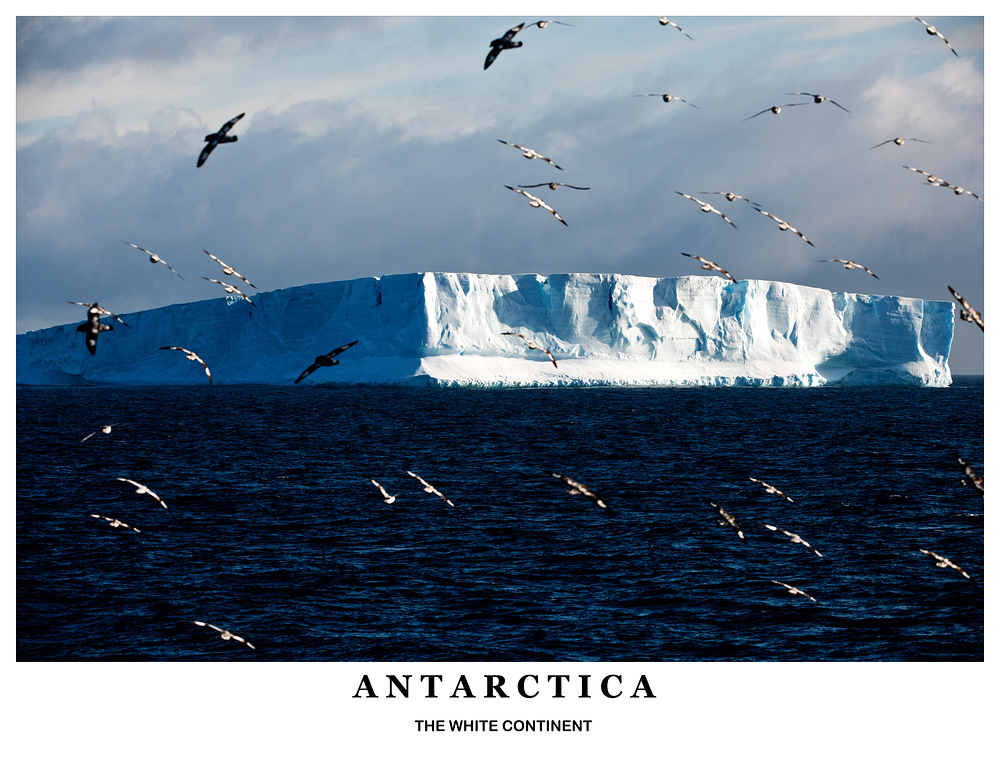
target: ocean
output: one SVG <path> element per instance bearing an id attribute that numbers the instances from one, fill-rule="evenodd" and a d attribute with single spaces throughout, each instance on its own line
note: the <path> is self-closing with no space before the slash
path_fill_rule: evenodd
<path id="1" fill-rule="evenodd" d="M 984 656 L 983 497 L 963 480 L 956 454 L 983 475 L 984 389 L 982 377 L 957 377 L 950 388 L 604 388 L 474 389 L 321 385 L 285 387 L 17 387 L 17 661 L 982 661 Z M 594 491 L 608 508 L 568 489 L 554 474 L 570 477 Z M 161 503 L 119 478 L 143 483 L 167 504 Z M 922 548 L 947 558 L 970 575 L 943 566 Z M 715 505 L 733 517 L 744 537 L 719 518 Z M 195 621 L 226 629 L 254 646 L 245 645 Z M 455 505 L 425 489 L 408 471 L 421 477 Z M 369 478 L 397 497 L 387 504 Z M 751 477 L 772 485 L 792 500 L 768 491 Z M 112 527 L 105 517 L 139 528 Z"/>

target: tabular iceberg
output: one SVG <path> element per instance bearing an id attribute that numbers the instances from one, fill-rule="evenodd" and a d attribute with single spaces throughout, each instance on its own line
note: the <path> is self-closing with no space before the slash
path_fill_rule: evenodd
<path id="1" fill-rule="evenodd" d="M 194 350 L 211 368 L 214 384 L 289 385 L 317 356 L 357 339 L 359 344 L 339 355 L 340 365 L 318 369 L 302 383 L 411 384 L 470 386 L 688 385 L 819 386 L 828 384 L 946 386 L 952 382 L 948 361 L 954 326 L 954 303 L 898 297 L 842 293 L 772 281 L 745 280 L 735 284 L 717 277 L 695 276 L 662 279 L 618 274 L 498 275 L 459 273 L 414 273 L 303 285 L 253 295 L 254 306 L 240 299 L 219 298 L 122 315 L 131 326 L 102 332 L 95 356 L 88 353 L 76 323 L 16 335 L 18 384 L 208 384 L 204 370 L 161 346 L 178 345 Z M 542 352 L 503 332 L 519 332 L 552 352 L 557 366 Z"/>

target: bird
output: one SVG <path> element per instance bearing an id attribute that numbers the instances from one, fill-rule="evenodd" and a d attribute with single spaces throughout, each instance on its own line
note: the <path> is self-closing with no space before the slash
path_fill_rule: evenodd
<path id="1" fill-rule="evenodd" d="M 313 364 L 304 370 L 293 383 L 299 383 L 306 377 L 313 372 L 322 367 L 328 367 L 340 364 L 339 360 L 335 360 L 335 357 L 349 348 L 357 344 L 359 340 L 355 340 L 347 344 L 339 347 L 326 354 L 317 356 Z"/>
<path id="2" fill-rule="evenodd" d="M 971 580 L 972 577 L 963 569 L 948 559 L 932 551 L 920 548 L 919 551 L 937 560 L 936 566 L 946 568 L 951 568 L 959 572 L 966 578 Z"/>
<path id="3" fill-rule="evenodd" d="M 651 97 L 659 97 L 666 103 L 676 100 L 680 101 L 700 109 L 699 107 L 679 97 L 669 94 L 664 94 L 650 93 L 652 94 L 640 95 L 633 95 L 636 97 L 640 97 L 644 96 Z"/>
<path id="4" fill-rule="evenodd" d="M 113 424 L 107 424 L 99 430 L 105 434 L 110 434 Z M 95 435 L 98 431 L 94 431 L 89 434 L 79 441 L 83 442 Z"/>
<path id="5" fill-rule="evenodd" d="M 708 192 L 700 192 L 697 194 L 714 194 L 723 195 L 727 201 L 733 202 L 736 199 L 742 199 L 754 206 L 758 206 L 757 203 L 744 196 L 731 192 L 712 191 Z"/>
<path id="6" fill-rule="evenodd" d="M 976 473 L 959 455 L 955 454 L 956 461 L 964 468 L 964 472 L 966 476 L 962 478 L 961 483 L 964 486 L 972 486 L 982 495 L 984 495 L 984 478 Z"/>
<path id="7" fill-rule="evenodd" d="M 753 477 L 749 477 L 750 481 L 752 481 L 762 485 L 765 490 L 770 494 L 775 494 L 785 499 L 789 502 L 795 503 L 795 501 L 777 488 L 759 479 Z"/>
<path id="8" fill-rule="evenodd" d="M 735 228 L 737 227 L 733 222 L 720 211 L 710 204 L 702 201 L 692 196 L 678 191 L 674 192 L 697 203 L 701 206 L 701 210 L 705 212 L 713 212 L 717 214 Z"/>
<path id="9" fill-rule="evenodd" d="M 161 263 L 183 280 L 185 278 L 181 275 L 162 259 L 157 255 L 139 246 L 129 242 L 123 241 L 124 243 L 133 247 L 149 256 L 150 263 Z"/>
<path id="10" fill-rule="evenodd" d="M 390 504 L 394 503 L 396 499 L 396 495 L 390 495 L 384 487 L 380 483 L 373 479 L 369 478 L 369 480 L 379 491 L 385 504 Z"/>
<path id="11" fill-rule="evenodd" d="M 244 293 L 235 286 L 222 281 L 208 277 L 201 277 L 204 279 L 218 284 L 222 286 L 227 294 L 236 294 L 248 302 L 256 308 L 256 304 Z"/>
<path id="12" fill-rule="evenodd" d="M 819 557 L 823 557 L 821 553 L 798 535 L 794 533 L 766 523 L 763 525 L 768 529 L 774 531 L 780 531 L 790 538 L 790 541 L 795 544 L 801 544 L 809 548 Z"/>
<path id="13" fill-rule="evenodd" d="M 730 526 L 741 540 L 746 541 L 745 533 L 733 517 L 722 507 L 711 501 L 707 502 L 716 510 L 720 517 L 718 520 L 719 526 Z"/>
<path id="14" fill-rule="evenodd" d="M 707 270 L 720 272 L 722 274 L 734 283 L 738 281 L 727 271 L 717 264 L 704 258 L 703 257 L 681 252 L 682 255 L 695 259 L 703 263 L 702 264 L 701 268 Z"/>
<path id="15" fill-rule="evenodd" d="M 554 209 L 539 198 L 523 190 L 512 187 L 508 185 L 504 185 L 505 187 L 522 195 L 529 199 L 529 205 L 533 207 L 538 207 L 543 208 L 552 214 L 557 219 L 566 226 L 568 226 L 567 222 Z"/>
<path id="16" fill-rule="evenodd" d="M 957 195 L 967 194 L 982 201 L 984 200 L 975 193 L 965 189 L 960 186 L 951 184 L 942 180 L 934 182 L 934 186 L 946 187 L 952 190 Z"/>
<path id="17" fill-rule="evenodd" d="M 206 627 L 220 633 L 221 638 L 224 640 L 229 640 L 231 639 L 244 644 L 251 649 L 255 649 L 254 645 L 242 637 L 214 625 L 201 621 L 194 621 L 193 623 L 201 627 Z"/>
<path id="18" fill-rule="evenodd" d="M 554 191 L 558 189 L 559 186 L 565 186 L 573 189 L 582 190 L 589 190 L 589 187 L 582 187 L 570 185 L 565 183 L 552 181 L 553 182 L 542 183 L 530 185 L 518 185 L 518 187 L 527 188 L 531 188 L 547 186 Z"/>
<path id="19" fill-rule="evenodd" d="M 114 330 L 112 325 L 100 322 L 100 318 L 104 311 L 96 302 L 88 306 L 88 317 L 86 323 L 78 325 L 75 331 L 84 333 L 86 346 L 91 355 L 95 355 L 98 337 L 100 332 Z"/>
<path id="20" fill-rule="evenodd" d="M 907 166 L 903 166 L 903 167 L 915 172 L 922 174 L 926 176 L 929 183 L 936 184 L 942 181 L 936 175 L 926 171 L 912 167 Z"/>
<path id="21" fill-rule="evenodd" d="M 119 477 L 117 477 L 117 480 L 128 483 L 136 487 L 136 494 L 148 494 L 152 497 L 165 509 L 169 509 L 166 503 L 154 492 L 144 485 L 130 479 Z"/>
<path id="22" fill-rule="evenodd" d="M 228 121 L 216 132 L 205 136 L 204 140 L 208 143 L 202 150 L 198 158 L 197 167 L 202 166 L 216 146 L 223 143 L 229 143 L 237 141 L 238 137 L 235 135 L 230 136 L 226 133 L 246 114 L 242 113 Z"/>
<path id="23" fill-rule="evenodd" d="M 525 27 L 525 22 L 522 23 L 510 29 L 501 37 L 493 40 L 490 44 L 490 50 L 485 60 L 484 66 L 484 70 L 489 68 L 503 50 L 521 47 L 524 44 L 520 41 L 513 41 L 514 36 Z"/>
<path id="24" fill-rule="evenodd" d="M 818 104 L 824 102 L 824 101 L 832 103 L 846 112 L 850 112 L 850 111 L 831 99 L 822 95 L 802 92 L 797 92 L 793 93 L 785 93 L 791 95 L 804 96 L 813 97 L 813 102 Z"/>
<path id="25" fill-rule="evenodd" d="M 793 232 L 811 246 L 815 247 L 816 246 L 803 235 L 800 231 L 793 227 L 787 222 L 764 210 L 758 207 L 754 207 L 757 211 L 777 222 L 780 230 L 789 230 Z"/>
<path id="26" fill-rule="evenodd" d="M 114 528 L 123 527 L 121 528 L 129 529 L 137 533 L 141 533 L 140 529 L 130 526 L 130 525 L 115 518 L 106 517 L 99 514 L 90 514 L 93 518 L 105 519 L 110 527 Z"/>
<path id="27" fill-rule="evenodd" d="M 407 474 L 418 480 L 423 487 L 423 491 L 427 493 L 436 495 L 448 504 L 453 507 L 456 505 L 442 493 L 419 476 L 412 472 L 407 470 Z"/>
<path id="28" fill-rule="evenodd" d="M 129 327 L 129 325 L 121 319 L 121 318 L 110 311 L 100 306 L 96 303 L 89 303 L 74 301 L 66 301 L 69 303 L 91 308 L 98 308 L 100 315 L 105 315 L 110 316 L 118 321 L 127 327 Z"/>
<path id="29" fill-rule="evenodd" d="M 984 320 L 981 314 L 967 302 L 967 300 L 949 285 L 949 290 L 961 305 L 963 309 L 959 315 L 962 320 L 976 323 L 984 332 Z"/>
<path id="30" fill-rule="evenodd" d="M 568 488 L 567 492 L 572 495 L 581 494 L 585 496 L 602 508 L 608 509 L 609 507 L 598 495 L 585 485 L 566 476 L 550 472 L 552 476 L 566 484 Z"/>
<path id="31" fill-rule="evenodd" d="M 928 143 L 928 141 L 916 138 L 907 138 L 897 137 L 892 139 L 881 142 L 876 145 L 869 148 L 870 150 L 886 144 L 893 143 L 897 145 L 902 146 L 905 141 L 914 141 L 924 143 Z"/>
<path id="32" fill-rule="evenodd" d="M 232 275 L 242 280 L 252 287 L 256 289 L 257 287 L 241 274 L 217 257 L 206 250 L 202 250 L 210 257 L 221 265 L 223 269 L 223 273 L 227 275 Z"/>
<path id="33" fill-rule="evenodd" d="M 212 383 L 212 377 L 208 365 L 194 352 L 183 347 L 177 346 L 167 346 L 158 348 L 161 350 L 181 350 L 189 360 L 199 362 L 203 367 L 211 385 Z"/>
<path id="34" fill-rule="evenodd" d="M 658 17 L 659 24 L 662 26 L 666 26 L 668 25 L 672 26 L 682 33 L 686 36 L 693 41 L 693 37 L 692 37 L 682 29 L 677 24 L 666 17 Z"/>
<path id="35" fill-rule="evenodd" d="M 548 356 L 549 360 L 553 363 L 554 367 L 558 368 L 556 360 L 552 353 L 548 350 L 531 340 L 523 334 L 507 331 L 509 332 L 502 332 L 503 335 L 517 337 L 523 339 L 526 343 L 528 348 L 533 350 L 536 349 L 543 351 Z"/>
<path id="36" fill-rule="evenodd" d="M 932 25 L 918 17 L 913 17 L 925 26 L 928 35 L 940 37 L 952 52 L 957 56 L 959 55 L 945 37 Z"/>
<path id="37" fill-rule="evenodd" d="M 814 602 L 819 602 L 816 599 L 804 592 L 793 586 L 786 583 L 775 580 L 768 580 L 774 583 L 780 585 L 788 589 L 789 593 L 793 595 L 801 595 L 808 598 Z"/>
<path id="38" fill-rule="evenodd" d="M 532 149 L 513 143 L 512 143 L 499 139 L 497 141 L 516 148 L 522 151 L 522 156 L 529 160 L 540 159 L 548 163 L 558 169 L 564 170 L 552 160 Z"/>
<path id="39" fill-rule="evenodd" d="M 536 26 L 541 29 L 544 29 L 549 23 L 553 23 L 563 25 L 572 26 L 574 25 L 559 21 L 551 20 L 541 20 L 528 25 L 528 27 L 532 26 Z"/>
<path id="40" fill-rule="evenodd" d="M 850 270 L 856 268 L 858 268 L 868 273 L 877 279 L 880 278 L 865 266 L 854 261 L 836 258 L 837 259 L 823 259 L 818 262 L 835 262 L 842 263 L 845 269 Z"/>
<path id="41" fill-rule="evenodd" d="M 776 105 L 765 109 L 751 116 L 742 120 L 748 120 L 767 112 L 771 112 L 775 114 L 779 114 L 783 108 L 791 107 L 799 105 L 804 105 L 809 103 L 791 103 L 793 104 Z"/>

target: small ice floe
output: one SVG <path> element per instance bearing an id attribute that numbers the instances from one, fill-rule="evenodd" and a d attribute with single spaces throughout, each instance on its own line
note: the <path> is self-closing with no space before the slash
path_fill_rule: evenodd
<path id="1" fill-rule="evenodd" d="M 394 503 L 396 499 L 396 495 L 390 495 L 388 492 L 380 483 L 373 479 L 369 478 L 369 481 L 378 489 L 385 504 L 390 504 Z"/>
<path id="2" fill-rule="evenodd" d="M 316 357 L 314 362 L 299 375 L 294 381 L 294 383 L 299 383 L 306 377 L 313 372 L 322 367 L 328 367 L 338 365 L 340 361 L 335 359 L 335 357 L 349 348 L 357 344 L 359 340 L 355 340 L 347 344 L 338 347 L 326 354 L 322 355 Z"/>
<path id="3" fill-rule="evenodd" d="M 129 325 L 121 319 L 121 318 L 110 311 L 100 306 L 96 303 L 89 303 L 74 301 L 66 301 L 69 303 L 91 308 L 97 308 L 101 316 L 105 315 L 110 316 L 118 321 L 127 327 L 129 327 Z"/>
<path id="4" fill-rule="evenodd" d="M 141 533 L 139 529 L 132 526 L 115 518 L 108 517 L 98 514 L 89 514 L 95 518 L 102 519 L 108 522 L 108 526 L 115 528 L 123 528 L 127 530 L 131 530 L 137 533 Z"/>
<path id="5" fill-rule="evenodd" d="M 528 348 L 534 350 L 540 350 L 545 353 L 556 368 L 558 368 L 558 366 L 555 358 L 551 352 L 522 334 L 514 332 L 502 332 L 501 334 L 505 336 L 510 336 L 520 338 L 525 341 Z"/>
<path id="6" fill-rule="evenodd" d="M 749 477 L 749 480 L 759 484 L 770 494 L 775 494 L 785 499 L 789 502 L 795 503 L 793 499 L 775 487 L 762 480 L 753 477 Z"/>
<path id="7" fill-rule="evenodd" d="M 704 258 L 703 257 L 682 252 L 682 255 L 698 260 L 702 263 L 701 268 L 710 271 L 716 271 L 722 274 L 735 284 L 738 281 L 726 270 L 717 264 Z"/>
<path id="8" fill-rule="evenodd" d="M 149 256 L 150 263 L 161 263 L 183 280 L 184 278 L 175 270 L 161 258 L 156 254 L 152 253 L 144 248 L 124 240 L 123 243 L 128 245 L 136 249 Z"/>
<path id="9" fill-rule="evenodd" d="M 208 628 L 218 632 L 223 640 L 233 640 L 242 643 L 251 649 L 255 649 L 254 645 L 242 637 L 235 634 L 229 631 L 208 623 L 201 621 L 194 621 L 193 623 L 199 626 Z"/>
<path id="10" fill-rule="evenodd" d="M 924 25 L 927 35 L 936 36 L 940 38 L 957 57 L 958 54 L 946 38 L 932 25 L 918 17 L 913 17 L 918 21 Z"/>
<path id="11" fill-rule="evenodd" d="M 822 95 L 802 92 L 796 92 L 794 93 L 785 93 L 790 95 L 805 96 L 812 97 L 814 103 L 830 102 L 846 112 L 850 112 L 850 111 L 831 99 Z"/>
<path id="12" fill-rule="evenodd" d="M 843 267 L 848 270 L 858 268 L 868 273 L 878 280 L 879 277 L 868 268 L 861 264 L 851 260 L 836 258 L 834 259 L 822 259 L 818 262 L 837 262 L 843 264 Z"/>
<path id="13" fill-rule="evenodd" d="M 136 487 L 136 494 L 148 494 L 158 502 L 164 509 L 168 509 L 167 504 L 154 492 L 144 485 L 128 478 L 116 477 L 117 480 L 125 482 Z"/>
<path id="14" fill-rule="evenodd" d="M 817 603 L 816 599 L 799 589 L 789 584 L 775 580 L 768 580 L 774 583 L 780 585 L 786 588 L 791 595 L 801 595 Z"/>
<path id="15" fill-rule="evenodd" d="M 525 27 L 525 22 L 522 23 L 510 29 L 500 38 L 495 39 L 490 42 L 490 50 L 485 60 L 484 66 L 484 70 L 489 68 L 502 51 L 520 47 L 524 44 L 520 41 L 513 41 L 514 36 Z"/>
<path id="16" fill-rule="evenodd" d="M 739 538 L 745 542 L 746 538 L 744 532 L 732 515 L 731 515 L 721 506 L 711 501 L 707 501 L 716 511 L 720 517 L 717 522 L 721 526 L 728 526 L 734 530 Z"/>
<path id="17" fill-rule="evenodd" d="M 792 107 L 799 105 L 804 105 L 809 103 L 793 103 L 789 104 L 779 105 L 772 106 L 742 120 L 749 120 L 765 113 L 770 112 L 776 115 L 780 113 L 783 108 Z"/>
<path id="18" fill-rule="evenodd" d="M 522 156 L 530 160 L 540 159 L 548 163 L 558 169 L 564 170 L 552 160 L 532 149 L 513 143 L 498 139 L 499 142 L 516 148 L 522 151 Z"/>
<path id="19" fill-rule="evenodd" d="M 788 230 L 792 231 L 807 243 L 812 246 L 815 247 L 812 242 L 805 237 L 805 235 L 785 221 L 770 213 L 760 208 L 756 207 L 754 209 L 778 223 L 778 228 L 783 231 Z"/>
<path id="20" fill-rule="evenodd" d="M 972 307 L 962 295 L 961 295 L 949 285 L 949 289 L 952 294 L 958 301 L 961 305 L 963 309 L 959 315 L 962 320 L 976 323 L 984 332 L 984 321 L 982 316 L 979 311 Z"/>
<path id="21" fill-rule="evenodd" d="M 667 17 L 658 17 L 659 24 L 662 26 L 668 26 L 668 25 L 673 27 L 693 41 L 693 37 L 692 37 L 674 22 Z"/>
<path id="22" fill-rule="evenodd" d="M 569 477 L 552 472 L 551 475 L 567 485 L 567 492 L 572 495 L 581 494 L 589 499 L 602 508 L 608 509 L 609 507 L 595 492 L 585 485 L 572 479 Z"/>
<path id="23" fill-rule="evenodd" d="M 794 533 L 770 524 L 764 523 L 763 525 L 768 529 L 774 531 L 779 531 L 788 536 L 791 542 L 795 544 L 801 544 L 810 549 L 819 557 L 823 557 L 821 553 L 798 535 Z"/>
<path id="24" fill-rule="evenodd" d="M 977 490 L 980 494 L 984 495 L 984 478 L 977 474 L 956 452 L 955 457 L 960 466 L 964 469 L 965 476 L 961 481 L 962 486 L 970 486 Z"/>
<path id="25" fill-rule="evenodd" d="M 95 303 L 89 305 L 87 322 L 77 326 L 76 331 L 84 333 L 86 346 L 91 355 L 96 355 L 97 340 L 99 335 L 102 331 L 108 331 L 113 330 L 113 325 L 103 323 L 99 321 L 105 310 Z"/>
<path id="26" fill-rule="evenodd" d="M 208 144 L 204 147 L 199 156 L 197 162 L 197 168 L 203 165 L 211 153 L 219 144 L 236 142 L 238 138 L 236 135 L 228 135 L 227 133 L 246 113 L 242 113 L 228 121 L 216 132 L 205 136 L 205 140 Z"/>
<path id="27" fill-rule="evenodd" d="M 919 549 L 919 551 L 933 558 L 937 561 L 935 565 L 944 568 L 950 568 L 960 573 L 964 578 L 971 579 L 973 578 L 963 569 L 948 559 L 932 551 L 924 549 Z"/>
<path id="28" fill-rule="evenodd" d="M 868 148 L 873 149 L 891 143 L 901 146 L 903 145 L 905 141 L 913 141 L 925 143 L 928 143 L 928 141 L 916 138 L 907 138 L 898 137 L 878 143 L 877 145 Z"/>
<path id="29" fill-rule="evenodd" d="M 553 181 L 553 182 L 542 183 L 530 185 L 518 185 L 518 187 L 527 188 L 533 188 L 547 186 L 553 190 L 557 190 L 559 186 L 565 186 L 573 189 L 582 190 L 589 190 L 589 187 L 582 187 L 570 185 L 562 182 L 557 182 Z"/>
<path id="30" fill-rule="evenodd" d="M 256 308 L 256 304 L 244 293 L 235 286 L 225 282 L 212 278 L 202 276 L 203 279 L 216 283 L 223 287 L 223 288 L 228 295 L 237 295 L 248 302 Z"/>
<path id="31" fill-rule="evenodd" d="M 408 470 L 406 473 L 417 480 L 422 486 L 425 493 L 436 495 L 450 505 L 454 507 L 455 504 L 442 493 L 418 475 Z"/>
<path id="32" fill-rule="evenodd" d="M 195 352 L 180 346 L 166 346 L 158 348 L 161 350 L 178 350 L 183 352 L 188 360 L 196 361 L 202 365 L 209 380 L 210 384 L 212 384 L 212 377 L 208 366 Z"/>
<path id="33" fill-rule="evenodd" d="M 711 212 L 717 214 L 735 228 L 737 227 L 733 222 L 720 211 L 710 204 L 696 198 L 683 192 L 676 191 L 674 192 L 699 204 L 703 212 Z"/>
<path id="34" fill-rule="evenodd" d="M 206 254 L 222 266 L 223 273 L 227 275 L 235 276 L 245 282 L 252 287 L 256 289 L 256 285 L 252 284 L 247 278 L 235 270 L 234 268 L 206 250 L 202 249 Z"/>
<path id="35" fill-rule="evenodd" d="M 107 424 L 99 430 L 92 432 L 79 441 L 83 442 L 94 436 L 99 431 L 105 434 L 110 434 L 113 424 Z"/>
<path id="36" fill-rule="evenodd" d="M 677 96 L 669 94 L 665 94 L 651 93 L 652 94 L 639 95 L 635 95 L 635 97 L 659 97 L 666 103 L 676 100 L 687 104 L 698 109 L 699 107 Z"/>
<path id="37" fill-rule="evenodd" d="M 558 220 L 565 225 L 568 226 L 567 222 L 559 215 L 559 213 L 541 199 L 524 190 L 515 188 L 508 185 L 503 185 L 507 188 L 520 194 L 528 198 L 530 207 L 543 208 L 549 212 Z"/>

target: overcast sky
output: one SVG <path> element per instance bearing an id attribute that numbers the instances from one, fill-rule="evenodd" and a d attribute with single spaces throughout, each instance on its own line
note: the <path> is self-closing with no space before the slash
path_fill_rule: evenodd
<path id="1" fill-rule="evenodd" d="M 503 52 L 487 71 L 482 67 L 492 39 L 539 15 L 487 17 L 207 18 L 177 17 L 17 18 L 16 163 L 17 332 L 83 320 L 84 311 L 66 301 L 96 301 L 118 314 L 225 295 L 203 277 L 221 273 L 204 248 L 234 266 L 263 291 L 313 282 L 419 271 L 498 273 L 614 272 L 658 277 L 708 274 L 681 251 L 716 261 L 739 279 L 770 279 L 842 291 L 948 300 L 950 284 L 984 312 L 984 202 L 934 185 L 904 165 L 922 169 L 984 197 L 984 18 L 928 16 L 959 55 L 912 17 L 671 17 L 690 37 L 646 14 L 619 18 L 554 16 L 546 27 L 526 27 L 516 37 L 524 46 Z M 950 363 L 954 374 L 983 373 L 983 333 L 959 320 Z M 504 187 L 554 181 L 591 188 L 530 189 L 557 210 L 568 226 Z M 239 141 L 220 146 L 196 169 L 205 136 L 242 111 L 247 115 L 230 131 Z M 803 232 L 815 248 L 744 203 L 698 193 L 715 191 L 742 194 Z M 126 240 L 156 252 L 184 277 L 183 281 L 122 242 Z M 497 139 L 532 147 L 563 167 L 526 159 Z M 676 192 L 710 201 L 735 223 L 735 228 Z M 822 262 L 822 258 L 854 258 L 879 276 Z M 815 103 L 795 92 L 819 93 L 837 102 Z M 801 105 L 749 118 L 764 109 L 793 102 Z M 925 140 L 877 146 L 896 137 Z M 668 103 L 650 93 L 683 98 Z"/>

